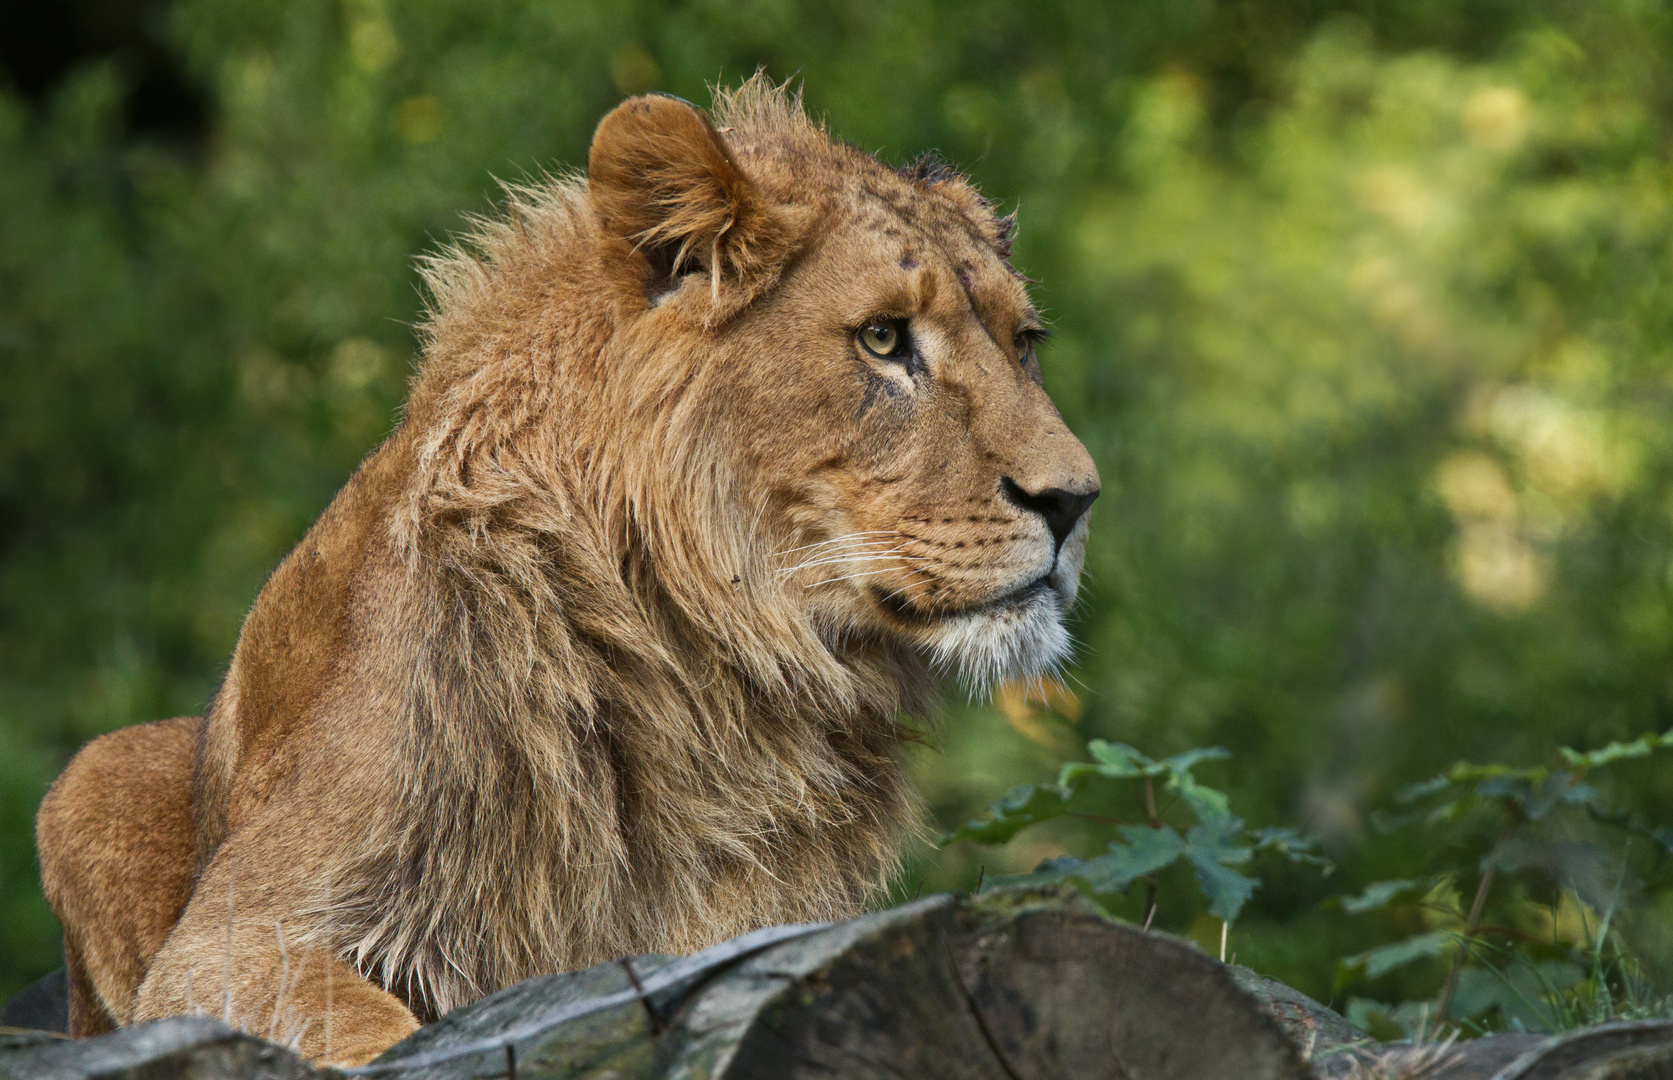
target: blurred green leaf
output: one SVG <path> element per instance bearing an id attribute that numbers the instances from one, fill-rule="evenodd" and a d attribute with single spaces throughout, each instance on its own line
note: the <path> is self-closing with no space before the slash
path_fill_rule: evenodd
<path id="1" fill-rule="evenodd" d="M 1566 747 L 1559 749 L 1564 762 L 1572 767 L 1588 769 L 1605 766 L 1618 761 L 1645 757 L 1660 749 L 1673 747 L 1673 728 L 1661 735 L 1646 735 L 1630 742 L 1613 741 L 1596 750 L 1581 753 Z"/>
<path id="2" fill-rule="evenodd" d="M 1170 769 L 1165 787 L 1168 792 L 1175 794 L 1185 801 L 1200 822 L 1208 822 L 1215 819 L 1228 817 L 1230 813 L 1228 798 L 1224 793 L 1197 783 L 1188 771 L 1181 769 Z"/>
<path id="3" fill-rule="evenodd" d="M 1123 744 L 1111 743 L 1095 738 L 1088 745 L 1088 751 L 1098 765 L 1098 771 L 1104 775 L 1116 778 L 1158 775 L 1164 771 L 1164 765 L 1151 759 L 1133 748 Z"/>
<path id="4" fill-rule="evenodd" d="M 968 822 L 937 840 L 943 846 L 963 840 L 989 844 L 1004 843 L 1028 826 L 1062 816 L 1068 808 L 1071 796 L 1057 788 L 1020 784 L 990 806 L 988 819 Z"/>
<path id="5" fill-rule="evenodd" d="M 1365 978 L 1373 979 L 1420 960 L 1436 957 L 1453 950 L 1457 943 L 1457 935 L 1443 931 L 1432 931 L 1347 957 L 1340 962 L 1342 970 L 1362 972 Z"/>
<path id="6" fill-rule="evenodd" d="M 1191 828 L 1186 835 L 1186 853 L 1196 871 L 1201 890 L 1209 902 L 1208 909 L 1211 914 L 1229 923 L 1234 921 L 1259 884 L 1256 880 L 1231 868 L 1249 862 L 1254 852 L 1247 844 L 1242 822 L 1233 817 L 1217 817 Z"/>
<path id="7" fill-rule="evenodd" d="M 1350 914 L 1356 914 L 1383 909 L 1395 901 L 1415 897 L 1421 898 L 1433 885 L 1433 879 L 1421 880 L 1394 880 L 1372 883 L 1358 896 L 1340 899 L 1341 909 Z"/>
<path id="8" fill-rule="evenodd" d="M 1333 868 L 1333 862 L 1318 852 L 1318 844 L 1315 839 L 1303 835 L 1293 828 L 1272 826 L 1264 828 L 1253 834 L 1252 839 L 1255 852 L 1270 852 L 1278 855 L 1293 863 L 1307 864 L 1322 867 L 1328 875 Z"/>
<path id="9" fill-rule="evenodd" d="M 1111 842 L 1107 853 L 1082 863 L 1078 874 L 1095 892 L 1110 893 L 1122 891 L 1134 880 L 1162 869 L 1174 863 L 1185 850 L 1185 843 L 1178 833 L 1166 826 L 1154 829 L 1148 827 L 1129 825 L 1117 829 L 1127 843 Z"/>

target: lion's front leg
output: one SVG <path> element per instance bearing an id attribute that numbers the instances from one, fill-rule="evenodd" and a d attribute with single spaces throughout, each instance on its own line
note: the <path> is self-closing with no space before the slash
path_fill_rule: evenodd
<path id="1" fill-rule="evenodd" d="M 44 799 L 37 820 L 37 840 L 44 891 L 64 930 L 71 1035 L 93 1035 L 131 1021 L 134 995 L 155 953 L 162 946 L 191 894 L 194 857 L 191 800 L 193 756 L 202 720 L 180 718 L 125 728 L 92 741 L 75 756 Z"/>
<path id="2" fill-rule="evenodd" d="M 175 929 L 157 955 L 138 992 L 134 1021 L 187 1013 L 214 1015 L 258 1036 L 292 1046 L 312 1061 L 335 1065 L 361 1065 L 418 1028 L 418 1022 L 405 1004 L 326 951 L 300 944 L 302 930 L 279 900 L 295 893 L 283 883 L 263 878 L 254 868 L 264 865 L 259 853 L 234 836 L 217 852 Z"/>

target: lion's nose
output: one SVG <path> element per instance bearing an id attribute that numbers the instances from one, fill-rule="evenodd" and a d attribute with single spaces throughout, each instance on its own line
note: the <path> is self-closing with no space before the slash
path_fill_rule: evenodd
<path id="1" fill-rule="evenodd" d="M 1063 488 L 1052 488 L 1036 493 L 1028 492 L 1009 477 L 1002 477 L 1001 490 L 1007 499 L 1020 508 L 1039 514 L 1048 526 L 1055 540 L 1055 547 L 1059 549 L 1077 522 L 1100 493 L 1100 489 L 1095 486 L 1086 491 L 1078 492 Z"/>

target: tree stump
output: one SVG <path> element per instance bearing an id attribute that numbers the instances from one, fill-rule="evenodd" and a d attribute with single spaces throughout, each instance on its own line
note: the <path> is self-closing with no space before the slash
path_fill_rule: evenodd
<path id="1" fill-rule="evenodd" d="M 971 900 L 942 895 L 828 927 L 808 928 L 713 969 L 704 954 L 688 959 L 648 958 L 617 964 L 527 982 L 492 996 L 412 1036 L 362 1073 L 419 1079 L 508 1072 L 508 1045 L 520 1076 L 652 1078 L 694 1076 L 758 1080 L 810 1078 L 992 1080 L 1140 1078 L 1289 1080 L 1310 1075 L 1295 1047 L 1219 965 L 1185 942 L 1112 922 L 1084 903 L 1061 895 L 989 893 Z"/>
<path id="2" fill-rule="evenodd" d="M 1456 1044 L 1386 1045 L 1373 1041 L 1319 1002 L 1253 972 L 1216 963 L 1189 942 L 1110 920 L 1072 891 L 997 890 L 974 897 L 937 896 L 841 923 L 766 928 L 689 957 L 641 956 L 526 981 L 467 1006 L 424 1028 L 351 1076 L 397 1080 L 810 1080 L 1080 1080 L 1673 1080 L 1673 1021 L 1607 1024 L 1554 1036 L 1498 1035 Z M 342 1080 L 343 1072 L 314 1069 L 287 1050 L 204 1017 L 179 1017 L 74 1042 L 36 1033 L 0 1033 L 0 1078 L 23 1080 L 148 1080 L 165 1077 Z"/>

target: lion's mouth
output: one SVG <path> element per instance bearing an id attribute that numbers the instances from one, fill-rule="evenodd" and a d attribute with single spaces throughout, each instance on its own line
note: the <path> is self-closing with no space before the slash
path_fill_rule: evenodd
<path id="1" fill-rule="evenodd" d="M 1057 592 L 1055 566 L 1052 571 L 998 596 L 969 605 L 928 610 L 919 608 L 897 592 L 890 592 L 879 586 L 871 586 L 873 597 L 882 608 L 901 621 L 923 624 L 951 618 L 996 614 L 1007 609 L 1020 606 L 1047 592 Z"/>

